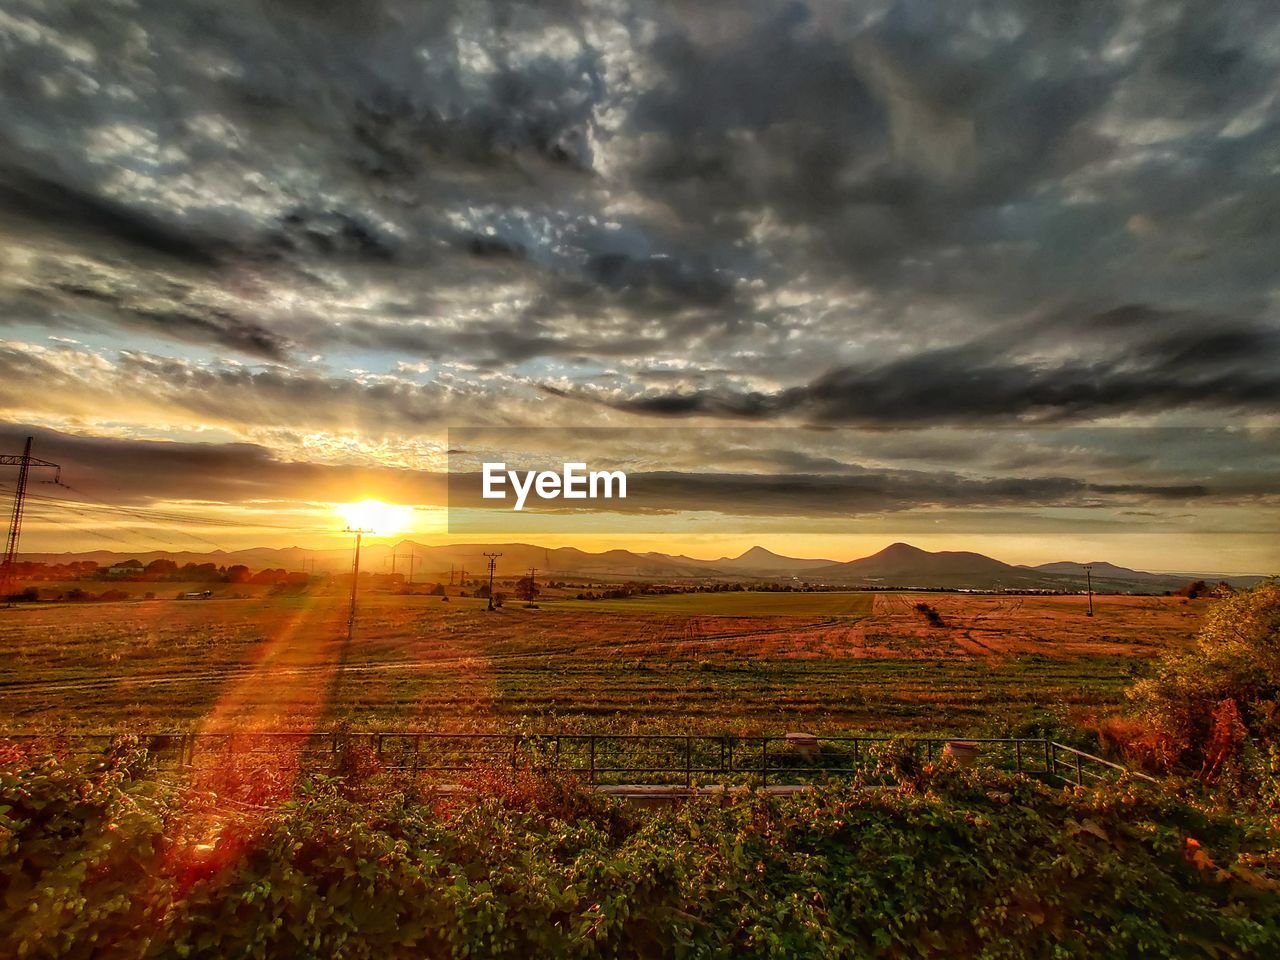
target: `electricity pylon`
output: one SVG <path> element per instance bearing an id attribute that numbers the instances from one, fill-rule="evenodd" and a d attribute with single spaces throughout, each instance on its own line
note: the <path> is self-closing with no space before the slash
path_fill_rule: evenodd
<path id="1" fill-rule="evenodd" d="M 15 465 L 19 467 L 19 471 L 4 557 L 0 565 L 0 597 L 7 597 L 12 579 L 12 572 L 18 548 L 26 498 L 26 490 L 29 478 L 29 472 L 32 467 L 42 467 L 55 469 L 54 484 L 61 484 L 61 465 L 30 456 L 33 438 L 27 437 L 23 454 L 19 455 L 0 455 L 0 465 Z"/>

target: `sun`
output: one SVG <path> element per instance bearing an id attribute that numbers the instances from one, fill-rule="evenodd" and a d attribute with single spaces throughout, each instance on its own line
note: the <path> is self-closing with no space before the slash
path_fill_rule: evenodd
<path id="1" fill-rule="evenodd" d="M 367 531 L 375 535 L 385 536 L 405 531 L 410 525 L 412 510 L 408 507 L 390 504 L 374 499 L 367 499 L 360 502 L 336 505 L 336 510 L 350 529 Z"/>

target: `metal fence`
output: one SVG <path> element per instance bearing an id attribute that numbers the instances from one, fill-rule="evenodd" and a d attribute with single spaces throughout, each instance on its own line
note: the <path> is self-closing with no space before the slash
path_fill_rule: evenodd
<path id="1" fill-rule="evenodd" d="M 562 771 L 596 785 L 639 784 L 694 786 L 695 782 L 799 784 L 850 776 L 874 761 L 882 747 L 893 742 L 925 763 L 949 755 L 962 762 L 1033 775 L 1049 781 L 1087 785 L 1125 774 L 1151 781 L 1151 776 L 1047 738 L 969 738 L 805 735 L 773 736 L 544 733 L 455 733 L 400 731 L 318 731 L 148 733 L 136 737 L 161 766 L 199 769 L 236 759 L 267 763 L 274 760 L 307 767 L 333 767 L 355 754 L 375 758 L 380 767 L 436 777 L 497 769 Z M 123 734 L 0 734 L 0 740 L 42 742 L 59 752 L 89 758 L 103 756 L 119 742 Z"/>

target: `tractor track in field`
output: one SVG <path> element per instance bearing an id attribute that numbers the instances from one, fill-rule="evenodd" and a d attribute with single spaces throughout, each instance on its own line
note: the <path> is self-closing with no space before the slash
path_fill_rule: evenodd
<path id="1" fill-rule="evenodd" d="M 268 680 L 306 676 L 333 671 L 335 664 L 325 663 L 293 667 L 233 666 L 221 671 L 175 672 L 156 674 L 123 674 L 72 679 L 39 679 L 16 681 L 0 680 L 0 693 L 15 694 L 87 692 L 129 684 L 147 687 L 204 682 L 222 682 L 251 679 Z M 766 637 L 780 634 L 801 635 L 862 619 L 855 617 L 833 617 L 800 626 L 789 624 L 753 629 L 702 635 L 691 641 L 680 632 L 653 636 L 669 626 L 669 617 L 651 625 L 640 638 L 602 644 L 593 649 L 599 656 L 613 659 L 631 650 L 658 645 L 671 645 Z M 555 653 L 527 652 L 523 653 L 478 653 L 442 658 L 386 661 L 366 664 L 347 664 L 341 668 L 345 674 L 374 674 L 402 670 L 474 666 L 477 660 L 498 666 L 534 661 L 539 662 L 556 657 Z"/>

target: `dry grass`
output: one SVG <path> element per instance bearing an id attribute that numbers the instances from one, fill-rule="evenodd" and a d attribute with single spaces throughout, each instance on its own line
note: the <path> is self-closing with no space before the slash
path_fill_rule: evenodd
<path id="1" fill-rule="evenodd" d="M 920 597 L 903 594 L 735 594 L 597 602 L 557 601 L 529 611 L 513 603 L 491 614 L 475 599 L 371 595 L 362 604 L 356 639 L 345 643 L 346 599 L 336 592 L 237 600 L 124 602 L 87 605 L 48 605 L 0 611 L 0 726 L 10 730 L 313 729 L 344 721 L 357 728 L 673 730 L 707 732 L 796 729 L 975 731 L 1055 712 L 1102 709 L 1116 702 L 1140 659 L 1189 641 L 1205 605 L 1176 598 L 1098 598 L 1095 618 L 1085 618 L 1082 598 L 928 596 L 947 626 L 933 627 L 913 607 Z"/>

